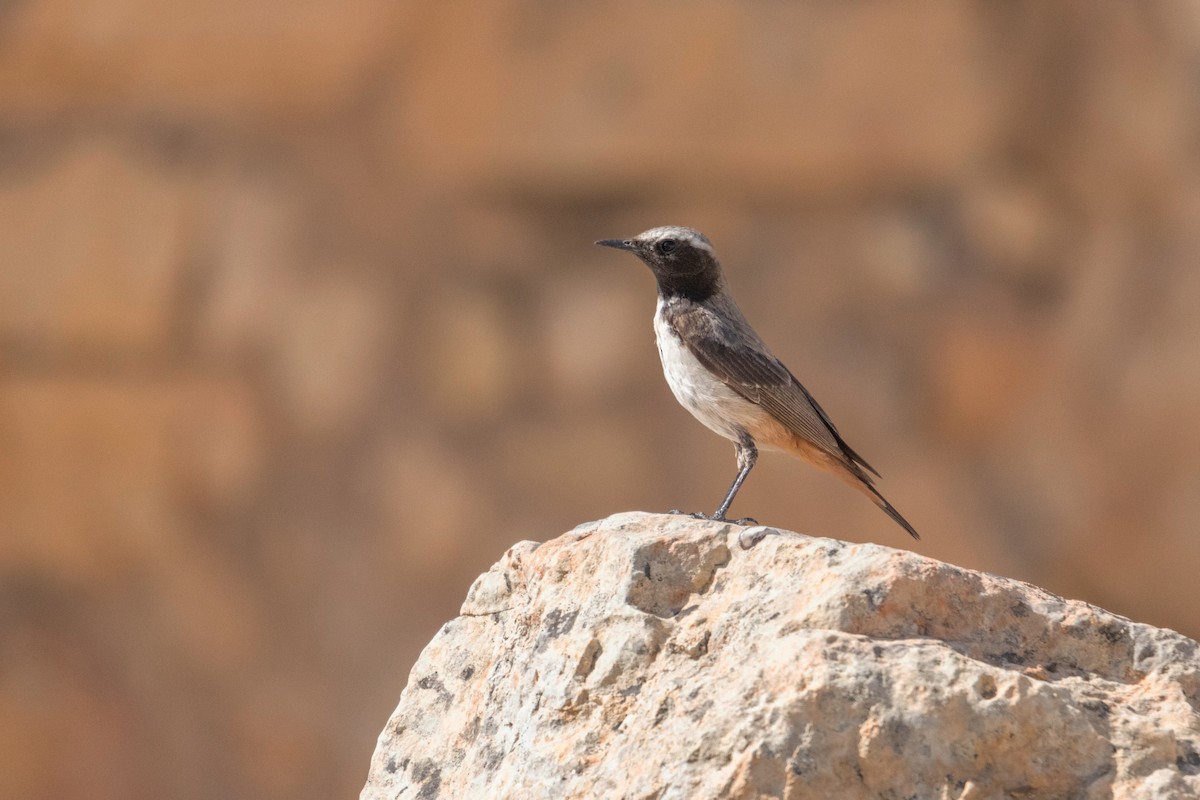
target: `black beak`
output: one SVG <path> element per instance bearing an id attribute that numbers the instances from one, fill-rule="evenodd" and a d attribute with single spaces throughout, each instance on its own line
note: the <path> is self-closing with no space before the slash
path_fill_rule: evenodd
<path id="1" fill-rule="evenodd" d="M 594 242 L 598 245 L 622 250 L 633 251 L 637 249 L 637 244 L 632 240 L 628 239 L 624 240 L 607 239 Z"/>

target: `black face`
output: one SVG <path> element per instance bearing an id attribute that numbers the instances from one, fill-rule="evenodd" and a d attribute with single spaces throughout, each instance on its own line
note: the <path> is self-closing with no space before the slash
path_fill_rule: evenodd
<path id="1" fill-rule="evenodd" d="M 631 251 L 651 268 L 657 280 L 660 294 L 666 297 L 683 297 L 700 303 L 721 289 L 721 274 L 719 264 L 706 237 L 694 230 L 681 227 L 664 227 L 649 230 L 632 239 L 618 240 L 602 240 L 596 244 Z"/>

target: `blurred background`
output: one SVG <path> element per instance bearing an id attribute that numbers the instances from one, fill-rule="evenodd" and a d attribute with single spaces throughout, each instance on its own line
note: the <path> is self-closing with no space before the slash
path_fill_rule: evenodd
<path id="1" fill-rule="evenodd" d="M 547 540 L 581 522 L 625 510 L 714 509 L 735 473 L 733 448 L 688 417 L 665 388 L 652 339 L 653 279 L 635 259 L 591 244 L 666 223 L 697 226 L 714 240 L 744 311 L 884 478 L 882 489 L 925 536 L 916 544 L 861 496 L 794 460 L 763 457 L 732 511 L 809 534 L 885 544 L 1036 583 L 1143 621 L 1200 636 L 1200 23 L 1196 4 L 1067 1 L 875 3 L 394 2 L 390 0 L 30 0 L 0 4 L 0 797 L 327 799 L 357 795 L 374 745 L 422 645 L 455 613 L 472 579 L 519 539 Z"/>

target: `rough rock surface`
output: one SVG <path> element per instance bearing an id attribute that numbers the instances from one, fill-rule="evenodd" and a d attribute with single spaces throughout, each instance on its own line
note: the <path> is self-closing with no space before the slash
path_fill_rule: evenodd
<path id="1" fill-rule="evenodd" d="M 670 516 L 629 513 L 590 523 L 547 543 L 520 542 L 473 585 L 458 617 L 445 625 L 422 654 L 374 755 L 363 798 L 737 798 L 1200 798 L 1200 645 L 1182 635 L 1127 620 L 1085 603 L 1061 599 L 1028 584 L 954 567 L 904 551 Z"/>

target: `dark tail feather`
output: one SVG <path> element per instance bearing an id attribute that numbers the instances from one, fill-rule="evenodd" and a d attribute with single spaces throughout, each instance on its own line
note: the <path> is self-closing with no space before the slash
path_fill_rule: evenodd
<path id="1" fill-rule="evenodd" d="M 849 460 L 852 465 L 863 468 L 877 477 L 882 477 L 879 473 L 846 443 L 825 411 L 803 385 L 789 372 L 794 386 L 798 387 L 808 401 L 824 423 L 833 436 L 844 456 Z M 851 470 L 857 473 L 859 470 Z M 866 482 L 870 483 L 869 477 Z"/>
<path id="2" fill-rule="evenodd" d="M 868 482 L 863 482 L 866 487 L 874 497 L 876 504 L 915 539 L 920 540 L 920 536 L 907 520 L 891 505 L 875 487 Z"/>
<path id="3" fill-rule="evenodd" d="M 867 462 L 856 452 L 845 443 L 835 432 L 835 435 L 842 450 L 849 458 L 852 462 L 870 472 L 876 477 L 882 477 L 878 471 Z M 866 482 L 870 483 L 869 478 Z"/>
<path id="4" fill-rule="evenodd" d="M 872 501 L 915 539 L 920 540 L 920 536 L 912 526 L 887 500 L 875 487 L 873 478 L 868 471 L 878 477 L 880 473 L 876 471 L 851 449 L 841 441 L 842 458 L 830 458 L 825 462 L 831 470 L 855 488 L 870 496 Z"/>

